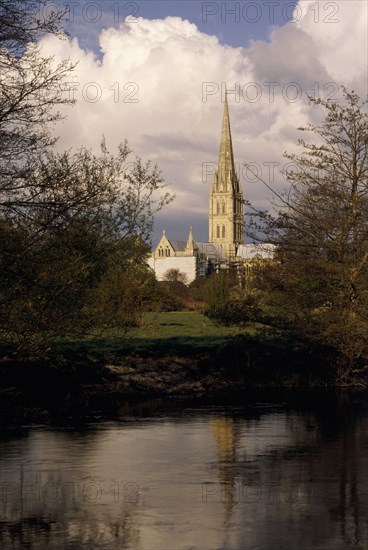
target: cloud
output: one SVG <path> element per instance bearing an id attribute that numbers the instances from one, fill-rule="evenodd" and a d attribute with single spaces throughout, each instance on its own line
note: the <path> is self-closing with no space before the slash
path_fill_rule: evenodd
<path id="1" fill-rule="evenodd" d="M 298 29 L 302 29 L 310 38 L 312 51 L 316 56 L 317 61 L 322 65 L 334 81 L 351 83 L 356 82 L 366 90 L 367 82 L 367 36 L 368 14 L 368 4 L 360 0 L 340 1 L 321 1 L 317 3 L 312 0 L 304 0 L 300 3 L 304 8 L 304 17 L 296 23 Z"/>
<path id="2" fill-rule="evenodd" d="M 43 39 L 43 45 L 48 55 L 52 54 L 58 59 L 69 57 L 79 62 L 73 77 L 77 106 L 66 111 L 67 119 L 57 129 L 60 149 L 82 146 L 97 148 L 104 133 L 111 149 L 126 138 L 136 154 L 158 163 L 177 198 L 174 204 L 158 218 L 157 235 L 165 227 L 171 238 L 184 238 L 182 227 L 191 223 L 191 209 L 196 220 L 202 215 L 204 222 L 193 228 L 197 240 L 204 240 L 211 178 L 203 176 L 203 168 L 217 162 L 223 106 L 222 84 L 226 83 L 230 92 L 229 101 L 235 158 L 239 162 L 245 196 L 262 205 L 271 192 L 242 176 L 242 162 L 258 162 L 264 176 L 270 173 L 270 163 L 286 164 L 281 154 L 294 149 L 298 136 L 297 127 L 305 124 L 315 116 L 308 104 L 307 92 L 325 97 L 330 93 L 336 93 L 341 82 L 366 94 L 367 70 L 367 40 L 363 23 L 367 8 L 365 2 L 357 2 L 354 10 L 350 9 L 351 2 L 328 2 L 338 7 L 338 22 L 328 23 L 323 20 L 332 11 L 324 10 L 325 3 L 320 2 L 318 24 L 312 2 L 304 1 L 299 4 L 304 9 L 298 21 L 273 30 L 267 42 L 255 41 L 247 48 L 236 48 L 221 44 L 217 37 L 200 32 L 196 25 L 176 17 L 152 20 L 140 19 L 136 22 L 122 24 L 119 29 L 106 28 L 99 35 L 101 52 L 99 56 L 80 47 L 77 39 L 61 41 L 51 35 Z M 336 82 L 336 90 L 327 86 Z M 174 220 L 180 216 L 180 226 Z"/>

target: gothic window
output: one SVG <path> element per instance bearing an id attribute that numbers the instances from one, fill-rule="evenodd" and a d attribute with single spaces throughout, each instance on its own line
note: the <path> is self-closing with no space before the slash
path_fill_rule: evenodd
<path id="1" fill-rule="evenodd" d="M 159 248 L 159 249 L 158 253 L 160 257 L 163 256 L 163 252 L 162 248 Z"/>
<path id="2" fill-rule="evenodd" d="M 217 225 L 217 238 L 220 238 L 220 227 L 221 226 Z"/>
<path id="3" fill-rule="evenodd" d="M 166 250 L 166 256 L 170 256 L 170 250 L 168 247 Z"/>
<path id="4" fill-rule="evenodd" d="M 222 214 L 226 214 L 226 206 L 224 202 L 222 204 Z"/>
<path id="5" fill-rule="evenodd" d="M 220 205 L 218 201 L 217 204 L 216 208 L 217 214 L 220 214 Z"/>
<path id="6" fill-rule="evenodd" d="M 222 238 L 225 238 L 225 226 L 222 226 Z"/>

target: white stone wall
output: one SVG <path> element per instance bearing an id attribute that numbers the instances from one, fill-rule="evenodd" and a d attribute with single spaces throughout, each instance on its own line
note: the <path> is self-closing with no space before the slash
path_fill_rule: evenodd
<path id="1" fill-rule="evenodd" d="M 188 284 L 192 282 L 196 277 L 196 256 L 178 257 L 173 257 L 155 258 L 151 256 L 148 261 L 148 265 L 155 271 L 157 279 L 161 282 L 164 278 L 164 274 L 170 269 L 177 269 L 182 272 L 186 274 L 188 278 Z"/>

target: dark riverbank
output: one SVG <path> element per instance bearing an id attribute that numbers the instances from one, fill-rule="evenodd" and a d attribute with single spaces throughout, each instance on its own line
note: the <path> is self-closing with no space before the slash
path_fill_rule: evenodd
<path id="1" fill-rule="evenodd" d="M 71 396 L 87 397 L 96 396 L 140 396 L 144 397 L 208 395 L 255 388 L 301 388 L 368 387 L 368 367 L 360 365 L 350 369 L 342 368 L 331 350 L 310 348 L 305 344 L 284 342 L 280 340 L 260 341 L 247 335 L 240 335 L 228 338 L 217 347 L 205 349 L 178 346 L 175 354 L 175 341 L 165 352 L 153 348 L 136 353 L 120 350 L 109 353 L 91 352 L 88 347 L 65 350 L 57 354 L 51 353 L 44 358 L 14 357 L 10 355 L 0 363 L 1 395 L 28 396 L 35 397 L 47 394 L 58 399 L 67 399 Z"/>

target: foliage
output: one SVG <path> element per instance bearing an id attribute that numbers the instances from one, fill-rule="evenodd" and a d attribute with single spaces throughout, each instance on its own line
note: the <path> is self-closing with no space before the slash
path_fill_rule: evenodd
<path id="1" fill-rule="evenodd" d="M 258 308 L 258 302 L 256 293 L 249 290 L 246 291 L 240 288 L 236 277 L 236 273 L 221 273 L 219 274 L 214 274 L 206 281 L 205 292 L 204 292 L 208 306 L 205 312 L 207 316 L 221 325 L 226 326 L 230 326 L 234 325 L 241 326 L 245 326 L 258 320 L 260 316 L 260 312 Z"/>
<path id="2" fill-rule="evenodd" d="M 189 286 L 190 296 L 192 300 L 200 302 L 203 302 L 205 298 L 205 290 L 209 280 L 203 277 L 199 277 L 195 279 L 189 284 Z"/>
<path id="3" fill-rule="evenodd" d="M 171 268 L 166 271 L 163 277 L 164 281 L 175 282 L 179 282 L 185 284 L 183 285 L 188 285 L 188 277 L 186 273 L 184 272 L 179 271 L 181 270 L 175 268 Z"/>
<path id="4" fill-rule="evenodd" d="M 252 291 L 240 288 L 235 273 L 226 273 L 222 274 L 213 274 L 208 280 L 205 289 L 205 294 L 208 306 L 205 312 L 206 315 L 214 321 L 223 326 L 246 326 L 251 323 L 258 321 L 260 314 L 257 304 L 258 302 L 256 293 Z"/>
<path id="5" fill-rule="evenodd" d="M 61 25 L 67 6 L 64 11 L 48 0 L 22 2 L 17 0 L 0 0 L 0 138 L 2 146 L 0 153 L 0 267 L 2 274 L 0 285 L 0 332 L 3 339 L 15 341 L 18 345 L 47 344 L 52 338 L 109 326 L 127 327 L 139 323 L 143 309 L 153 306 L 159 298 L 157 282 L 145 262 L 149 250 L 147 243 L 152 232 L 154 215 L 173 199 L 164 189 L 165 185 L 157 167 L 136 157 L 129 172 L 124 169 L 130 152 L 126 142 L 120 144 L 117 154 L 110 154 L 103 139 L 99 155 L 83 147 L 78 150 L 55 153 L 52 148 L 56 140 L 52 132 L 53 124 L 63 118 L 58 107 L 73 103 L 63 89 L 65 78 L 70 76 L 73 66 L 67 59 L 57 64 L 54 59 L 46 56 L 39 41 L 46 32 L 63 37 Z"/>
<path id="6" fill-rule="evenodd" d="M 204 277 L 198 277 L 191 282 L 188 288 L 189 290 L 190 308 L 203 313 L 207 305 L 205 298 L 205 290 L 208 283 L 208 279 Z"/>
<path id="7" fill-rule="evenodd" d="M 119 326 L 130 326 L 138 323 L 143 310 L 158 299 L 157 283 L 145 262 L 149 249 L 143 239 L 147 240 L 152 229 L 153 215 L 172 199 L 168 193 L 162 193 L 165 185 L 157 168 L 136 158 L 131 172 L 127 175 L 123 166 L 130 152 L 126 143 L 120 145 L 117 156 L 110 154 L 103 141 L 100 156 L 84 148 L 59 154 L 49 152 L 39 157 L 34 164 L 27 197 L 15 206 L 10 214 L 4 212 L 0 229 L 1 249 L 0 259 L 3 275 L 0 298 L 0 326 L 3 335 L 27 342 L 33 339 L 46 341 L 53 335 L 60 336 L 97 327 L 104 328 L 115 323 Z"/>
<path id="8" fill-rule="evenodd" d="M 178 311 L 183 310 L 187 308 L 187 304 L 190 297 L 188 288 L 183 282 L 179 281 L 161 281 L 160 285 L 163 294 L 162 307 L 168 311 Z"/>
<path id="9" fill-rule="evenodd" d="M 210 310 L 218 307 L 222 307 L 230 298 L 232 288 L 233 289 L 235 282 L 233 278 L 226 273 L 214 273 L 208 278 L 206 283 L 204 295 L 207 303 Z"/>
<path id="10" fill-rule="evenodd" d="M 345 359 L 345 365 L 348 370 L 357 362 L 368 359 L 368 125 L 367 102 L 361 102 L 358 96 L 344 88 L 343 102 L 339 103 L 311 100 L 313 105 L 324 108 L 325 118 L 320 126 L 311 125 L 299 130 L 313 132 L 314 142 L 299 141 L 302 152 L 298 154 L 286 154 L 294 168 L 285 174 L 291 186 L 288 192 L 277 196 L 276 215 L 260 213 L 261 228 L 270 240 L 279 246 L 275 266 L 263 270 L 263 288 L 268 291 L 268 305 L 279 310 L 279 317 L 296 331 L 314 342 L 335 347 Z"/>
<path id="11" fill-rule="evenodd" d="M 153 272 L 148 270 L 145 261 L 145 254 L 148 250 L 143 251 L 138 249 L 136 242 L 133 246 L 135 251 L 133 262 L 132 260 L 127 264 L 117 258 L 118 251 L 110 259 L 106 271 L 95 289 L 91 292 L 90 307 L 93 318 L 98 319 L 100 328 L 127 328 L 141 326 L 144 312 L 153 309 L 157 309 L 161 304 L 163 297 Z"/>
<path id="12" fill-rule="evenodd" d="M 128 163 L 132 167 L 128 173 L 125 168 L 128 158 L 131 152 L 126 141 L 120 144 L 115 155 L 109 152 L 103 137 L 99 154 L 95 154 L 90 150 L 83 147 L 75 151 L 70 150 L 62 153 L 46 152 L 35 157 L 27 168 L 27 178 L 18 177 L 19 185 L 11 206 L 11 210 L 4 210 L 3 216 L 33 230 L 36 238 L 41 237 L 45 231 L 58 232 L 73 221 L 91 224 L 106 240 L 140 233 L 142 240 L 148 240 L 152 231 L 154 215 L 173 199 L 168 192 L 162 193 L 165 185 L 157 166 L 152 166 L 150 161 L 144 163 L 140 157 Z"/>
<path id="13" fill-rule="evenodd" d="M 245 327 L 254 323 L 262 321 L 262 315 L 258 305 L 257 295 L 248 292 L 236 298 L 232 298 L 220 304 L 207 309 L 206 313 L 211 319 L 224 326 L 234 326 Z"/>

